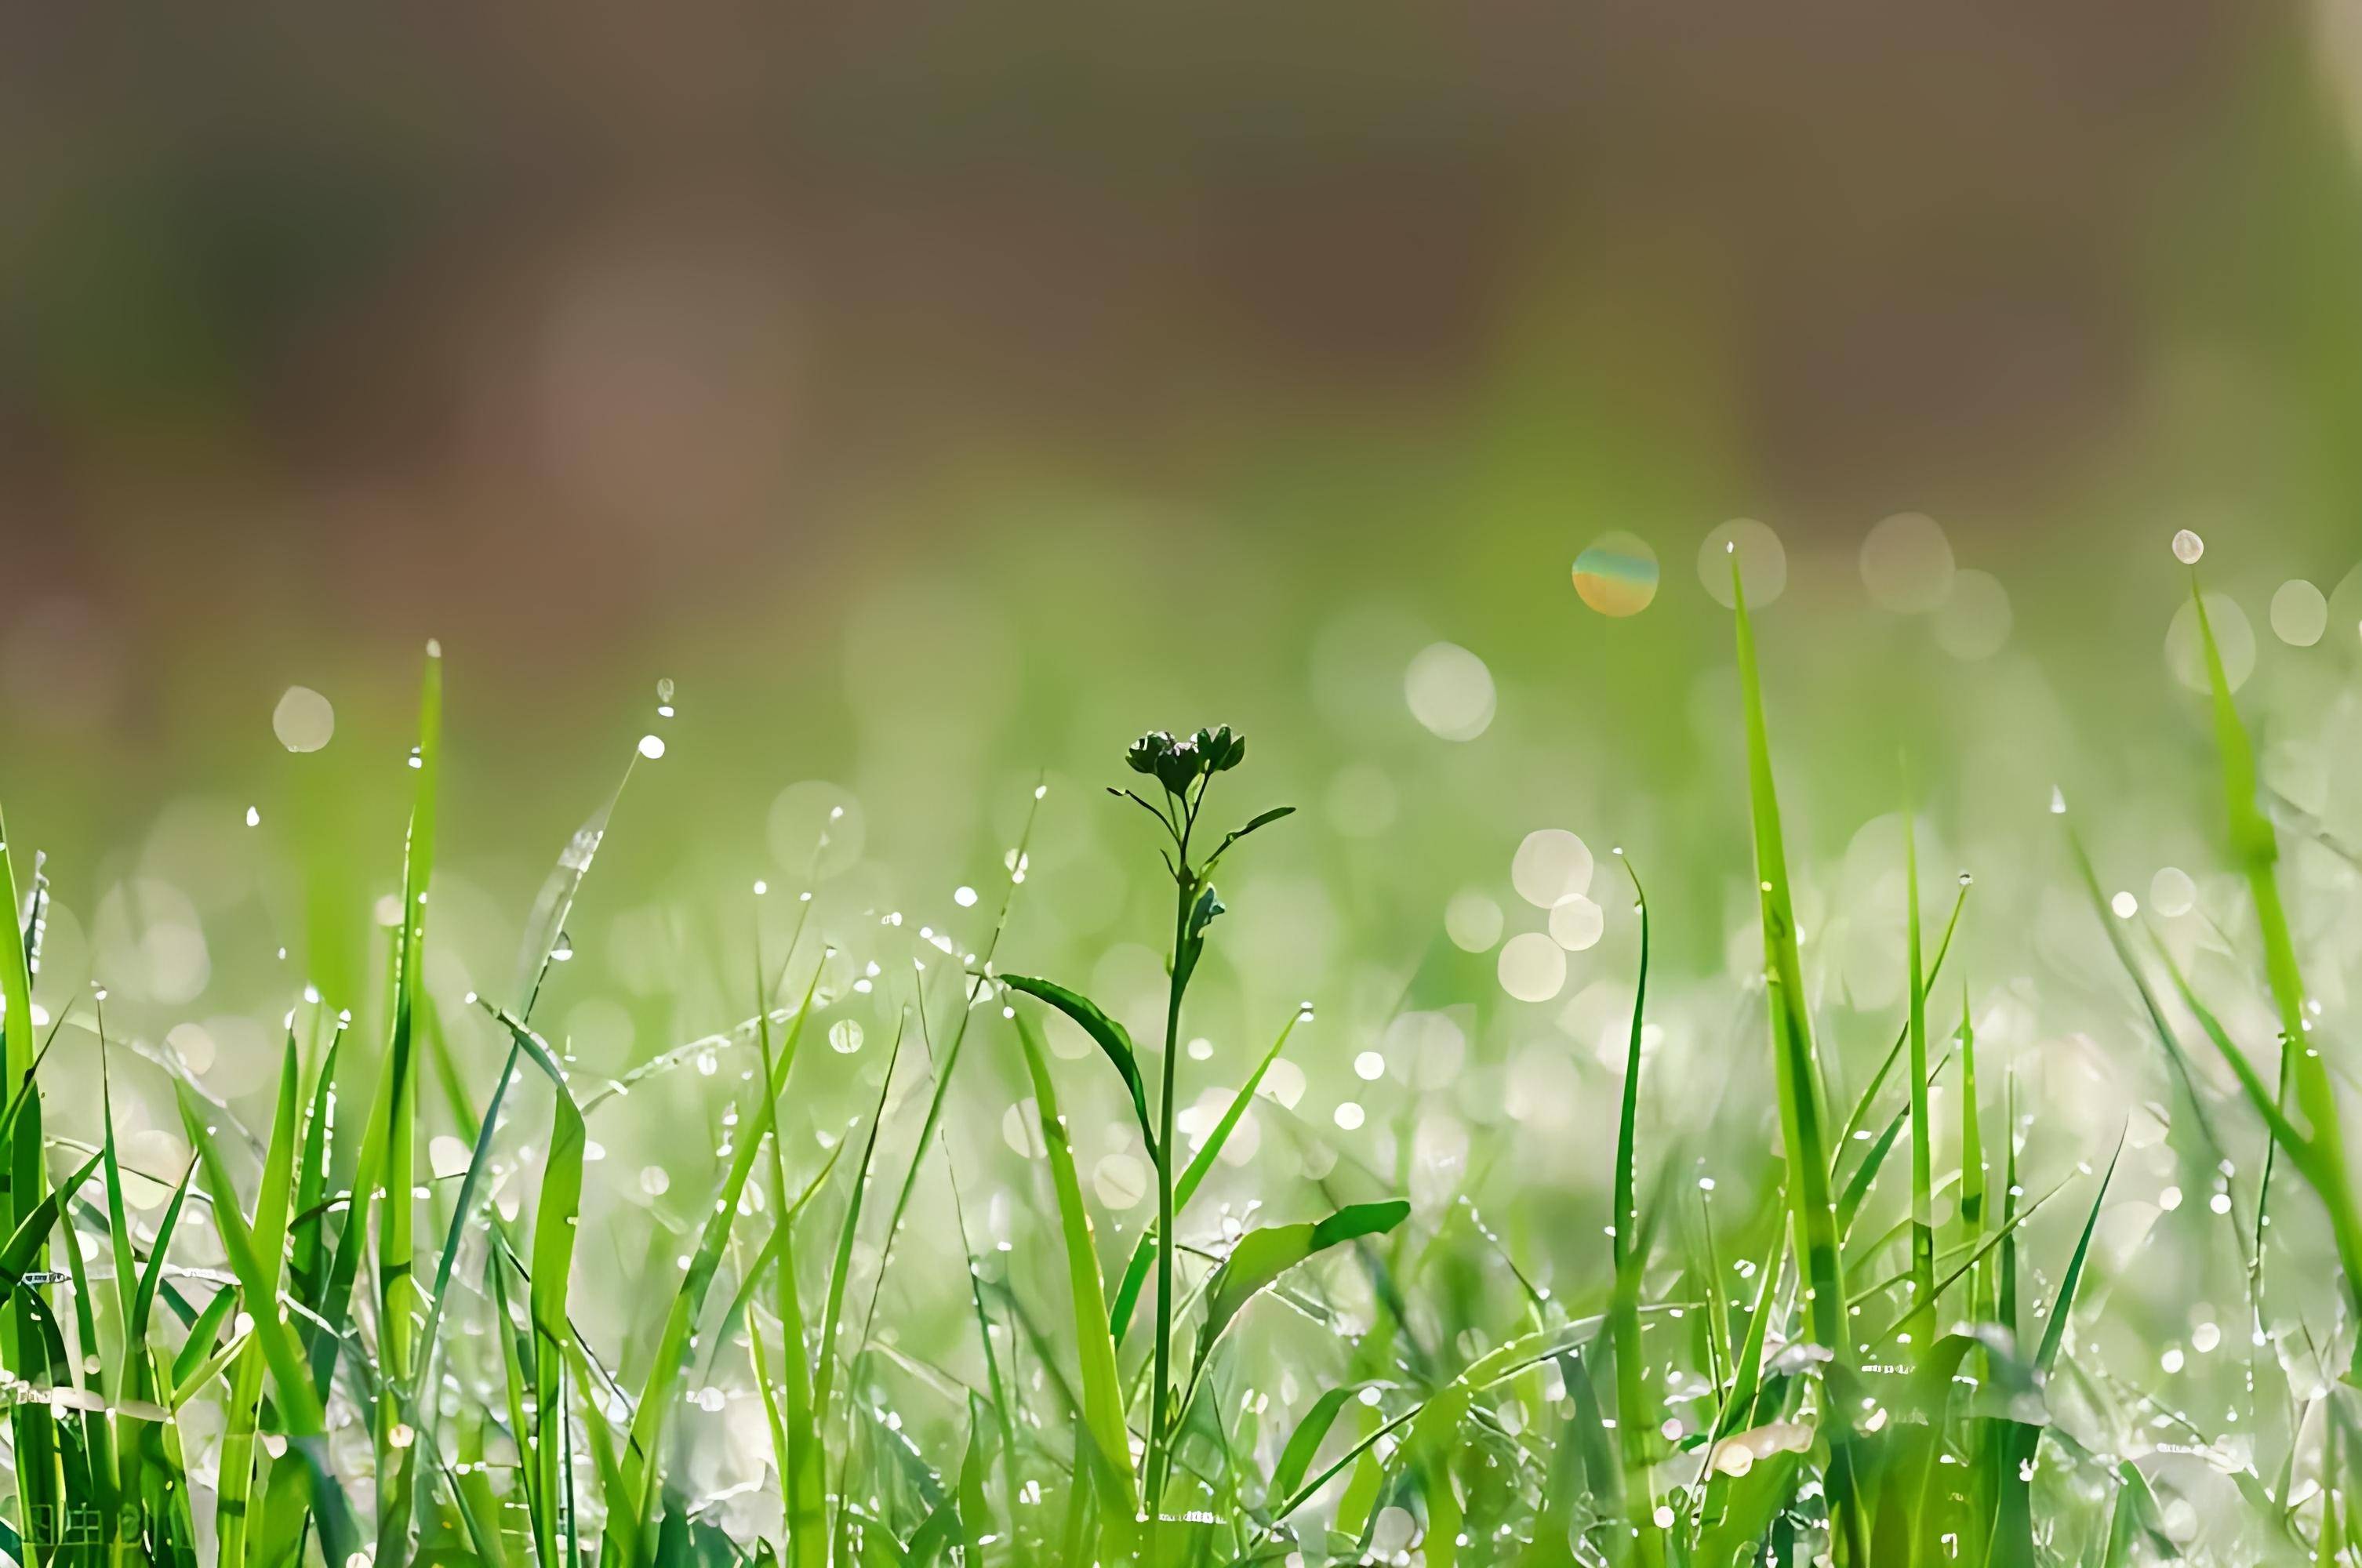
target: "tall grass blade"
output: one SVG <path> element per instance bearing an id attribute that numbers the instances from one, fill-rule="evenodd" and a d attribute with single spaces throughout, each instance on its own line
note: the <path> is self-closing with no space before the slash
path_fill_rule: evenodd
<path id="1" fill-rule="evenodd" d="M 1023 1010 L 1015 1011 L 1014 1023 L 1037 1107 L 1065 1258 L 1068 1287 L 1076 1331 L 1084 1432 L 1089 1440 L 1087 1475 L 1101 1494 L 1108 1518 L 1127 1522 L 1139 1511 L 1139 1496 L 1124 1417 L 1124 1403 L 1091 1223 L 1074 1164 L 1068 1132 L 1038 1031 Z"/>

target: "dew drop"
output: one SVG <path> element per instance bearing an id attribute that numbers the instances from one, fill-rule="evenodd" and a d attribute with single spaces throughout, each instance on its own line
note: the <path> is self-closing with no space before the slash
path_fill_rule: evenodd
<path id="1" fill-rule="evenodd" d="M 2205 547 L 2203 540 L 2194 532 L 2186 528 L 2177 532 L 2173 536 L 2171 547 L 2175 558 L 2185 565 L 2195 565 L 2202 559 Z"/>
<path id="2" fill-rule="evenodd" d="M 637 749 L 640 756 L 651 760 L 661 758 L 666 753 L 666 743 L 659 736 L 650 734 L 643 736 L 639 742 Z"/>

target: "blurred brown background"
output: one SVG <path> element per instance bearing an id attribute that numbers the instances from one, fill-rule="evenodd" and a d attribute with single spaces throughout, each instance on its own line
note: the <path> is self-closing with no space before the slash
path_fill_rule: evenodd
<path id="1" fill-rule="evenodd" d="M 189 776 L 239 789 L 277 691 L 304 679 L 397 735 L 424 635 L 451 648 L 458 734 L 558 778 L 603 756 L 657 673 L 823 757 L 846 749 L 865 692 L 843 669 L 848 610 L 918 581 L 994 603 L 1030 676 L 1083 660 L 1153 699 L 1158 631 L 1215 616 L 1248 674 L 1297 682 L 1309 621 L 1374 588 L 1462 622 L 1573 624 L 1564 563 L 1606 526 L 1655 541 L 1672 599 L 1706 528 L 1741 512 L 1841 553 L 1889 511 L 1926 510 L 2011 587 L 2023 644 L 2086 661 L 2131 638 L 2149 685 L 2162 610 L 2124 624 L 2086 608 L 2092 579 L 2187 515 L 2291 542 L 2268 578 L 2346 569 L 2362 463 L 2346 428 L 2362 405 L 2362 233 L 2348 122 L 2351 5 L 1716 3 L 1691 5 L 309 7 L 16 6 L 0 39 L 1 687 L 14 730 L 47 764 L 0 780 L 70 836 Z M 1548 671 L 1585 632 L 1530 632 L 1481 650 L 1507 674 Z"/>

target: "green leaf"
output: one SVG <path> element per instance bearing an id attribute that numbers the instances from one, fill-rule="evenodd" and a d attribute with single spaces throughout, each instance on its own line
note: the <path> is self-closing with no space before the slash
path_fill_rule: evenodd
<path id="1" fill-rule="evenodd" d="M 1336 1419 L 1346 1404 L 1376 1384 L 1356 1383 L 1331 1387 L 1314 1401 L 1293 1431 L 1271 1474 L 1267 1495 L 1274 1501 L 1287 1496 L 1298 1487 Z"/>
<path id="2" fill-rule="evenodd" d="M 1347 1206 L 1321 1221 L 1263 1227 L 1246 1232 L 1216 1272 L 1207 1291 L 1198 1353 L 1201 1365 L 1220 1337 L 1248 1301 L 1291 1269 L 1321 1252 L 1346 1242 L 1391 1231 L 1409 1215 L 1410 1206 L 1407 1200 L 1391 1199 Z"/>
<path id="3" fill-rule="evenodd" d="M 1002 976 L 1004 984 L 1055 1007 L 1082 1028 L 1099 1047 L 1123 1079 L 1151 1160 L 1161 1168 L 1163 1161 L 1134 1047 L 1126 1029 L 1087 999 L 1072 990 L 1047 980 L 1020 976 Z"/>

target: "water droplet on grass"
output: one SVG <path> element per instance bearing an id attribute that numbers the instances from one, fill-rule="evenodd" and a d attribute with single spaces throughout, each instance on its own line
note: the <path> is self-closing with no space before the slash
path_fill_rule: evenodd
<path id="1" fill-rule="evenodd" d="M 1711 598 L 1726 608 L 1734 608 L 1731 560 L 1736 557 L 1750 608 L 1759 608 L 1776 601 L 1784 590 L 1787 575 L 1785 549 L 1775 532 L 1760 522 L 1741 517 L 1726 523 L 1707 536 L 1699 551 L 1698 569 L 1701 582 Z"/>
<path id="2" fill-rule="evenodd" d="M 2205 548 L 2204 542 L 2195 532 L 2185 528 L 2177 532 L 2170 542 L 2173 556 L 2185 565 L 2195 565 L 2202 559 Z"/>

